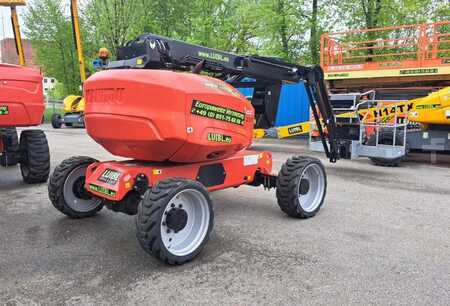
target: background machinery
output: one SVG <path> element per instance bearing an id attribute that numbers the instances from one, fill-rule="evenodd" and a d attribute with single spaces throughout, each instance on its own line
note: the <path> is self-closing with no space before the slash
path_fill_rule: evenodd
<path id="1" fill-rule="evenodd" d="M 331 102 L 338 116 L 337 121 L 347 121 L 347 127 L 352 126 L 355 135 L 361 135 L 353 140 L 354 144 L 362 150 L 361 155 L 370 157 L 376 165 L 395 166 L 402 161 L 409 150 L 417 150 L 437 152 L 450 152 L 449 92 L 450 78 L 450 20 L 435 23 L 399 26 L 323 34 L 321 41 L 321 63 L 332 94 Z M 372 95 L 364 100 L 360 100 L 368 91 Z M 352 154 L 358 156 L 356 148 Z M 312 146 L 320 149 L 319 145 Z"/>
<path id="2" fill-rule="evenodd" d="M 143 249 L 168 264 L 181 264 L 194 258 L 204 246 L 212 228 L 214 215 L 208 192 L 243 185 L 262 186 L 266 189 L 276 188 L 276 195 L 280 209 L 291 217 L 306 218 L 314 216 L 323 204 L 326 191 L 326 177 L 324 167 L 318 159 L 307 157 L 293 157 L 284 164 L 278 175 L 272 174 L 272 153 L 265 151 L 253 151 L 249 148 L 252 142 L 254 123 L 259 127 L 272 127 L 277 108 L 279 89 L 284 82 L 304 82 L 327 157 L 333 162 L 339 158 L 342 144 L 336 137 L 336 127 L 321 68 L 293 65 L 274 58 L 236 55 L 151 34 L 144 34 L 118 50 L 118 60 L 110 63 L 109 70 L 96 73 L 84 83 L 84 93 L 87 101 L 85 115 L 87 131 L 90 136 L 112 154 L 131 159 L 123 161 L 100 162 L 88 157 L 74 157 L 66 160 L 55 169 L 49 184 L 49 196 L 55 208 L 73 219 L 93 216 L 104 206 L 114 211 L 136 216 L 137 237 Z M 251 101 L 245 98 L 236 88 L 241 86 L 253 87 L 255 92 Z M 251 78 L 252 83 L 241 81 Z"/>
<path id="3" fill-rule="evenodd" d="M 54 113 L 51 118 L 51 123 L 53 128 L 61 128 L 63 124 L 68 127 L 76 126 L 80 127 L 84 127 L 84 116 L 85 102 L 83 96 L 74 95 L 70 95 L 63 100 L 63 114 Z M 72 21 L 72 27 L 74 36 L 74 40 L 77 52 L 81 83 L 83 84 L 86 79 L 86 71 L 80 27 L 78 13 L 78 0 L 71 0 L 70 8 Z"/>

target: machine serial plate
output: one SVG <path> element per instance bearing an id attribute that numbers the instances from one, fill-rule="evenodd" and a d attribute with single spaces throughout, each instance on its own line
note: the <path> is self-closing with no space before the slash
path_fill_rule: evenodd
<path id="1" fill-rule="evenodd" d="M 106 195 L 110 197 L 115 197 L 116 195 L 116 191 L 100 186 L 94 184 L 90 184 L 89 187 L 89 188 L 91 191 L 100 193 Z"/>
<path id="2" fill-rule="evenodd" d="M 108 184 L 113 186 L 116 185 L 120 177 L 121 173 L 115 170 L 110 169 L 106 169 L 98 179 L 98 181 Z"/>
<path id="3" fill-rule="evenodd" d="M 9 113 L 9 111 L 8 106 L 0 106 L 0 115 L 8 115 Z"/>

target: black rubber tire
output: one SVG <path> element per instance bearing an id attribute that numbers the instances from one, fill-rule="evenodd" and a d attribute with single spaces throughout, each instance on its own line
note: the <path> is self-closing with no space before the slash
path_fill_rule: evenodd
<path id="1" fill-rule="evenodd" d="M 22 175 L 24 182 L 28 184 L 43 183 L 47 181 L 50 171 L 50 155 L 48 143 L 44 132 L 40 130 L 26 130 L 21 132 L 19 145 L 20 149 L 20 166 Z"/>
<path id="2" fill-rule="evenodd" d="M 56 129 L 60 129 L 62 126 L 62 119 L 60 114 L 58 113 L 53 113 L 51 119 L 51 123 L 52 127 Z"/>
<path id="3" fill-rule="evenodd" d="M 371 162 L 375 165 L 385 167 L 397 167 L 405 160 L 408 153 L 408 142 L 406 145 L 406 155 L 398 158 L 392 159 L 381 158 L 371 157 L 369 158 Z M 393 145 L 393 135 L 394 135 L 393 131 L 380 131 L 379 134 L 378 144 Z M 367 140 L 367 145 L 372 146 L 376 146 L 376 133 Z M 403 145 L 403 138 L 397 134 L 396 137 L 396 144 Z"/>
<path id="4" fill-rule="evenodd" d="M 18 134 L 16 128 L 4 128 L 0 130 L 0 138 L 3 143 L 4 147 L 4 151 L 0 158 L 0 165 L 4 167 L 13 166 L 17 165 L 20 159 L 19 146 L 19 141 Z"/>
<path id="5" fill-rule="evenodd" d="M 276 193 L 278 204 L 281 210 L 289 216 L 291 217 L 303 219 L 309 218 L 315 216 L 319 211 L 324 202 L 326 194 L 327 185 L 326 172 L 320 160 L 310 157 L 297 156 L 289 159 L 284 163 L 278 175 Z M 317 208 L 310 212 L 304 210 L 301 205 L 298 197 L 299 193 L 298 187 L 301 176 L 305 168 L 312 163 L 317 164 L 323 172 L 324 180 L 324 191 L 320 203 Z"/>
<path id="6" fill-rule="evenodd" d="M 76 219 L 91 217 L 95 215 L 102 209 L 104 205 L 103 203 L 98 206 L 90 211 L 86 212 L 81 212 L 73 210 L 66 202 L 64 195 L 64 185 L 67 178 L 73 170 L 83 165 L 89 165 L 98 161 L 92 158 L 83 156 L 76 156 L 65 160 L 60 164 L 56 167 L 50 178 L 49 182 L 48 189 L 49 198 L 54 207 L 61 212 L 71 218 Z"/>
<path id="7" fill-rule="evenodd" d="M 137 238 L 142 248 L 148 253 L 165 263 L 171 265 L 179 265 L 190 261 L 196 257 L 202 250 L 208 241 L 214 222 L 214 213 L 211 199 L 208 192 L 204 186 L 197 182 L 181 178 L 171 178 L 159 182 L 145 193 L 144 197 L 138 207 L 138 213 L 136 217 L 136 230 Z M 194 189 L 199 191 L 204 195 L 207 200 L 210 214 L 210 218 L 209 225 L 206 236 L 197 249 L 185 256 L 177 256 L 169 252 L 162 241 L 161 234 L 161 223 L 164 211 L 171 199 L 183 189 Z"/>
<path id="8" fill-rule="evenodd" d="M 84 129 L 85 127 L 85 118 L 84 113 L 80 118 L 79 127 Z"/>

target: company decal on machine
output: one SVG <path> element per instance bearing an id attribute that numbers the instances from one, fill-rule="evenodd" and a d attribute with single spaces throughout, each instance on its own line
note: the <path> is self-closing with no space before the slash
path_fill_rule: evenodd
<path id="1" fill-rule="evenodd" d="M 288 131 L 289 135 L 297 135 L 295 134 L 303 133 L 303 127 L 300 125 L 296 126 L 293 126 L 288 128 Z"/>
<path id="2" fill-rule="evenodd" d="M 410 69 L 400 70 L 400 75 L 407 75 L 424 74 L 433 74 L 438 73 L 438 69 L 436 68 L 430 68 L 426 69 Z"/>
<path id="3" fill-rule="evenodd" d="M 410 103 L 406 104 L 402 103 L 403 104 L 399 104 L 382 108 L 373 108 L 366 110 L 361 110 L 359 113 L 360 120 L 364 119 L 368 111 L 372 112 L 373 117 L 376 118 L 382 118 L 386 117 L 390 115 L 395 115 L 396 111 L 398 115 L 406 114 L 404 113 L 411 111 L 414 107 L 414 103 Z"/>
<path id="4" fill-rule="evenodd" d="M 121 173 L 115 170 L 110 169 L 106 169 L 98 179 L 98 181 L 114 186 L 118 181 L 118 180 L 120 177 Z"/>
<path id="5" fill-rule="evenodd" d="M 9 111 L 8 106 L 0 106 L 0 115 L 8 115 L 9 113 Z"/>
<path id="6" fill-rule="evenodd" d="M 191 111 L 191 113 L 200 116 L 213 119 L 230 123 L 243 126 L 245 122 L 245 113 L 237 111 L 231 109 L 218 106 L 200 101 L 196 100 L 193 100 Z"/>
<path id="7" fill-rule="evenodd" d="M 259 156 L 258 154 L 256 155 L 250 155 L 244 156 L 244 166 L 256 165 L 258 162 Z"/>
<path id="8" fill-rule="evenodd" d="M 416 108 L 417 109 L 436 109 L 440 107 L 442 105 L 440 104 L 425 104 L 421 105 L 417 105 Z"/>
<path id="9" fill-rule="evenodd" d="M 328 77 L 337 77 L 335 78 L 342 77 L 348 77 L 351 75 L 348 73 L 330 73 L 329 72 Z"/>
<path id="10" fill-rule="evenodd" d="M 199 51 L 198 54 L 198 56 L 208 59 L 221 61 L 222 62 L 230 62 L 230 61 L 229 57 L 221 54 L 210 51 Z"/>
<path id="11" fill-rule="evenodd" d="M 211 142 L 226 143 L 231 143 L 232 141 L 232 137 L 227 135 L 216 133 L 208 133 L 207 139 Z"/>
<path id="12" fill-rule="evenodd" d="M 110 197 L 115 197 L 116 195 L 116 191 L 100 186 L 94 184 L 90 184 L 89 187 L 89 188 L 91 191 L 100 193 L 106 195 Z"/>

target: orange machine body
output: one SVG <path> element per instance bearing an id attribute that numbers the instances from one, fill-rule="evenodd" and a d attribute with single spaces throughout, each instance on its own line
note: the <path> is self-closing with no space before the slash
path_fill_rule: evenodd
<path id="1" fill-rule="evenodd" d="M 19 66 L 4 64 L 0 64 L 0 127 L 11 127 L 32 126 L 39 125 L 42 121 L 45 108 L 43 93 L 43 78 L 41 74 L 38 70 Z"/>
<path id="2" fill-rule="evenodd" d="M 145 161 L 161 162 L 166 161 L 181 163 L 205 162 L 226 159 L 247 148 L 251 145 L 255 112 L 250 102 L 236 89 L 223 81 L 205 76 L 188 73 L 159 70 L 109 70 L 97 73 L 88 79 L 84 85 L 86 102 L 85 119 L 88 134 L 97 142 L 114 155 Z"/>
<path id="3" fill-rule="evenodd" d="M 202 182 L 209 191 L 213 191 L 250 184 L 254 181 L 257 173 L 266 175 L 270 175 L 272 171 L 272 154 L 267 151 L 259 151 L 243 150 L 228 158 L 218 161 L 212 161 L 189 164 L 185 163 L 169 163 L 145 162 L 133 160 L 100 162 L 91 164 L 87 169 L 85 187 L 89 192 L 110 201 L 117 202 L 122 201 L 129 194 L 135 191 L 136 182 L 139 176 L 143 175 L 148 178 L 148 186 L 154 186 L 160 181 L 173 177 L 181 177 L 192 180 Z"/>

